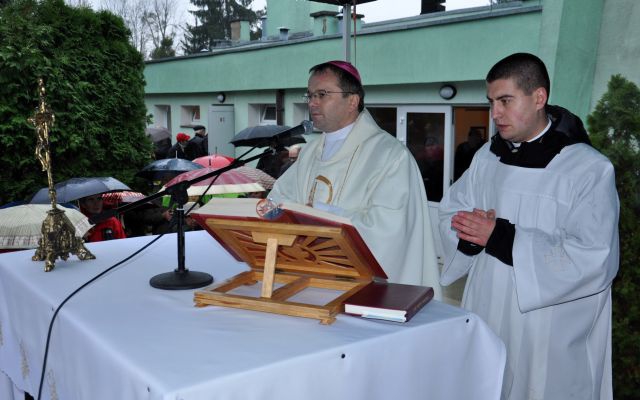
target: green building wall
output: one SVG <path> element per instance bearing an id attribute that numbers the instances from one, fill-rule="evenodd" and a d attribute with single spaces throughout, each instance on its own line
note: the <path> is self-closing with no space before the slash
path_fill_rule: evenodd
<path id="1" fill-rule="evenodd" d="M 378 23 L 367 33 L 364 28 L 356 40 L 352 61 L 360 70 L 367 93 L 367 103 L 436 104 L 443 103 L 436 92 L 444 82 L 452 82 L 466 89 L 458 91 L 456 102 L 486 104 L 483 82 L 487 70 L 498 59 L 515 51 L 536 51 L 541 6 L 519 7 L 518 12 L 499 10 L 487 10 L 470 13 L 452 13 L 452 17 L 434 19 L 419 17 L 404 19 L 402 23 L 387 27 Z M 203 54 L 147 63 L 145 71 L 146 85 L 146 101 L 150 111 L 154 104 L 166 104 L 176 108 L 181 104 L 199 104 L 203 107 L 213 104 L 217 93 L 224 92 L 227 96 L 226 104 L 233 104 L 236 108 L 236 130 L 247 127 L 247 119 L 242 109 L 239 94 L 246 102 L 261 103 L 259 98 L 251 99 L 250 93 L 261 93 L 260 98 L 264 99 L 265 91 L 272 91 L 266 102 L 275 103 L 275 90 L 285 89 L 285 124 L 297 124 L 291 112 L 287 112 L 294 103 L 298 103 L 306 87 L 309 67 L 326 60 L 343 58 L 342 36 L 338 34 L 315 38 L 306 38 L 282 42 L 260 43 Z M 497 45 L 490 44 L 495 40 L 496 32 L 512 32 Z M 181 129 L 174 117 L 171 129 L 174 135 Z M 464 86 L 465 81 L 477 84 Z"/>
<path id="2" fill-rule="evenodd" d="M 593 90 L 591 98 L 590 109 L 594 108 L 598 101 L 606 91 L 608 81 L 613 74 L 621 74 L 640 87 L 640 1 L 634 0 L 605 0 L 602 14 L 602 20 L 596 57 L 596 64 L 593 82 Z"/>
<path id="3" fill-rule="evenodd" d="M 548 67 L 551 80 L 551 91 L 550 102 L 564 106 L 583 118 L 589 113 L 590 108 L 598 40 L 601 23 L 603 0 L 578 1 L 574 0 L 545 1 L 541 22 L 539 54 Z"/>
<path id="4" fill-rule="evenodd" d="M 528 0 L 497 7 L 484 7 L 412 17 L 382 23 L 364 24 L 352 48 L 352 61 L 360 70 L 367 93 L 366 104 L 410 104 L 487 105 L 483 80 L 490 67 L 499 59 L 514 52 L 530 52 L 539 55 L 547 64 L 552 82 L 550 103 L 563 105 L 584 119 L 604 92 L 611 73 L 621 73 L 636 83 L 640 82 L 640 2 L 633 0 Z M 217 105 L 216 94 L 223 92 L 227 95 L 225 103 L 234 106 L 236 131 L 248 126 L 250 104 L 275 103 L 276 90 L 284 90 L 284 123 L 291 125 L 299 123 L 296 107 L 300 107 L 300 97 L 305 91 L 309 67 L 323 61 L 343 58 L 343 46 L 341 34 L 318 37 L 309 36 L 285 41 L 259 41 L 244 45 L 191 56 L 148 62 L 145 70 L 147 106 L 151 113 L 155 104 L 171 105 L 172 111 L 185 104 L 200 105 L 204 115 L 210 104 Z M 290 29 L 311 30 L 312 19 L 303 15 L 328 8 L 324 4 L 306 1 L 268 0 L 269 25 L 289 25 Z M 442 100 L 436 92 L 443 83 L 453 83 L 458 89 L 458 95 L 451 101 Z M 173 111 L 171 131 L 175 134 L 184 129 Z M 294 22 L 286 23 L 287 13 L 291 14 Z"/>

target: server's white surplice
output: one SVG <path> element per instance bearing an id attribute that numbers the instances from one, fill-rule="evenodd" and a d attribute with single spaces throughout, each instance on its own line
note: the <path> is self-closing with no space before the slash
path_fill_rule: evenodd
<path id="1" fill-rule="evenodd" d="M 567 146 L 544 168 L 525 168 L 501 163 L 487 143 L 476 155 L 469 169 L 450 189 L 440 204 L 440 228 L 446 255 L 441 280 L 445 286 L 469 273 L 462 306 L 481 316 L 505 342 L 509 351 L 504 383 L 503 397 L 513 399 L 564 399 L 573 398 L 588 399 L 611 398 L 610 340 L 611 336 L 611 283 L 618 269 L 618 207 L 613 166 L 606 158 L 584 143 Z M 484 251 L 472 257 L 456 250 L 459 241 L 451 227 L 451 217 L 459 210 L 470 211 L 474 208 L 496 209 L 496 217 L 505 219 L 515 225 L 515 237 L 512 250 L 513 266 L 507 265 Z"/>

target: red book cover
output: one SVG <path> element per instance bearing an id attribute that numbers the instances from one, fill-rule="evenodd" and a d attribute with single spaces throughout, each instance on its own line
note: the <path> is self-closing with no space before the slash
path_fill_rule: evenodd
<path id="1" fill-rule="evenodd" d="M 404 322 L 408 321 L 423 307 L 433 298 L 434 292 L 432 287 L 373 281 L 344 302 L 345 308 L 345 313 L 362 316 L 366 318 L 381 319 L 398 322 Z"/>

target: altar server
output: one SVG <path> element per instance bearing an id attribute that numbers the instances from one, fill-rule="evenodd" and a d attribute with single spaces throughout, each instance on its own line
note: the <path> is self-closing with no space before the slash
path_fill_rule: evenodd
<path id="1" fill-rule="evenodd" d="M 276 182 L 269 196 L 278 202 L 286 201 L 305 204 L 350 218 L 380 264 L 393 282 L 434 286 L 436 298 L 440 297 L 439 274 L 427 206 L 427 200 L 420 172 L 411 153 L 403 144 L 379 127 L 364 106 L 364 92 L 359 72 L 352 64 L 342 61 L 330 61 L 311 67 L 306 98 L 315 128 L 324 132 L 321 138 L 304 146 L 297 160 Z"/>
<path id="2" fill-rule="evenodd" d="M 611 399 L 611 284 L 617 272 L 619 260 L 618 229 L 619 204 L 615 184 L 614 169 L 610 161 L 591 146 L 580 119 L 563 108 L 547 105 L 550 83 L 545 64 L 535 55 L 519 53 L 507 57 L 496 64 L 487 74 L 487 96 L 498 133 L 477 152 L 470 167 L 445 195 L 440 204 L 440 228 L 445 254 L 441 283 L 447 285 L 468 274 L 462 306 L 480 315 L 507 345 L 507 363 L 503 384 L 502 398 L 517 400 Z"/>

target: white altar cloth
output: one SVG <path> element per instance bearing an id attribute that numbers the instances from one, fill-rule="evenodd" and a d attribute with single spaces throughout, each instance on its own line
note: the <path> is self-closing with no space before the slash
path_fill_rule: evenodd
<path id="1" fill-rule="evenodd" d="M 400 324 L 340 315 L 332 325 L 322 325 L 316 320 L 221 307 L 193 307 L 193 290 L 170 291 L 151 288 L 148 280 L 156 274 L 171 271 L 177 266 L 176 235 L 166 235 L 146 250 L 81 291 L 62 308 L 54 324 L 42 398 L 64 400 L 162 399 L 166 400 L 333 399 L 499 399 L 505 360 L 505 346 L 476 315 L 433 300 L 408 323 Z M 97 256 L 96 260 L 80 261 L 73 255 L 66 261 L 58 260 L 54 271 L 45 273 L 42 262 L 31 261 L 34 250 L 0 254 L 0 393 L 24 391 L 37 395 L 48 325 L 55 309 L 76 288 L 150 241 L 154 237 L 139 237 L 86 245 Z M 218 283 L 248 269 L 246 264 L 236 261 L 205 231 L 186 233 L 186 267 L 192 270 L 211 273 Z"/>

